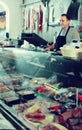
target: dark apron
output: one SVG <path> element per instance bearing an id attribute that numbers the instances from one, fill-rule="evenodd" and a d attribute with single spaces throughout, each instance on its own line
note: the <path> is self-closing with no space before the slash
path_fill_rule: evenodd
<path id="1" fill-rule="evenodd" d="M 71 27 L 69 27 L 65 35 L 66 36 L 61 36 L 60 34 L 62 30 L 60 32 L 57 38 L 56 37 L 56 42 L 55 47 L 56 51 L 60 50 L 60 46 L 61 47 L 66 44 L 66 37 L 68 32 L 70 28 Z"/>

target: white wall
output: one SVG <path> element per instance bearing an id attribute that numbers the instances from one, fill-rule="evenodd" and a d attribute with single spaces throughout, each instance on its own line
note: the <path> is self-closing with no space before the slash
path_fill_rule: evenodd
<path id="1" fill-rule="evenodd" d="M 17 38 L 17 37 L 21 32 L 22 27 L 21 18 L 21 5 L 22 1 L 21 3 L 22 0 L 0 0 L 0 5 L 3 5 L 4 7 L 7 11 L 7 17 L 6 21 L 7 27 L 6 28 L 6 32 L 9 32 L 10 36 L 10 38 Z"/>

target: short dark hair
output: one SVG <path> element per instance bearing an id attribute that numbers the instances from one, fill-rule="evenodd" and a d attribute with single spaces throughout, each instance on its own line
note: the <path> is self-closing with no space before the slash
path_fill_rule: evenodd
<path id="1" fill-rule="evenodd" d="M 70 20 L 70 16 L 67 14 L 61 14 L 61 16 L 66 16 L 67 19 Z"/>

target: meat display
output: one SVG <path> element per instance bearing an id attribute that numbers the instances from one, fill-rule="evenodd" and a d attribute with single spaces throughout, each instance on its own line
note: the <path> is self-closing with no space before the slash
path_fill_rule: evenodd
<path id="1" fill-rule="evenodd" d="M 1 93 L 9 91 L 10 90 L 6 87 L 1 87 L 0 90 Z"/>
<path id="2" fill-rule="evenodd" d="M 61 130 L 52 124 L 47 124 L 49 125 L 44 126 L 43 130 L 52 130 L 50 129 L 57 130 Z"/>
<path id="3" fill-rule="evenodd" d="M 31 121 L 40 123 L 42 119 L 43 121 L 45 119 L 45 115 L 42 113 L 40 109 L 36 110 L 35 112 L 27 114 L 24 116 L 27 118 Z"/>
<path id="4" fill-rule="evenodd" d="M 0 101 L 4 104 L 2 108 L 14 118 L 14 120 L 21 122 L 21 120 L 25 126 L 26 124 L 27 129 L 30 125 L 31 126 L 29 130 L 77 130 L 75 129 L 80 130 L 82 129 L 82 88 L 78 89 L 78 96 L 77 93 L 77 88 L 69 86 L 69 88 L 64 88 L 62 82 L 57 82 L 57 78 L 55 73 L 54 75 L 54 61 L 54 57 L 52 57 L 50 53 L 38 53 L 26 51 L 21 49 L 21 51 L 17 49 L 16 49 L 12 51 L 4 50 L 4 54 L 1 50 L 1 54 L 0 61 L 1 59 L 0 66 Z M 13 56 L 6 54 L 6 52 L 9 53 L 13 52 L 12 55 Z M 14 58 L 13 55 L 14 55 L 16 56 Z M 77 104 L 78 102 L 78 106 L 77 108 Z M 13 112 L 14 116 L 12 116 Z M 2 54 L 3 53 L 3 57 Z"/>
<path id="5" fill-rule="evenodd" d="M 61 125 L 57 123 L 50 123 L 46 125 L 40 127 L 39 130 L 68 130 L 68 129 Z"/>
<path id="6" fill-rule="evenodd" d="M 54 120 L 57 122 L 69 129 L 72 130 L 77 130 L 75 129 L 80 130 L 81 130 L 82 126 L 82 108 L 75 108 L 77 109 L 72 109 L 64 113 L 57 117 L 57 120 Z"/>

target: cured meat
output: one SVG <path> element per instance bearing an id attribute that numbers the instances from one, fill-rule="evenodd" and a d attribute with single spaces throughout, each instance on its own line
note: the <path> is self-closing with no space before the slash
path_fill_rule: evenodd
<path id="1" fill-rule="evenodd" d="M 71 130 L 77 130 L 75 129 L 80 130 L 81 130 L 82 126 L 82 108 L 75 108 L 77 109 L 72 109 L 64 113 L 59 116 L 58 115 L 58 119 L 57 117 L 58 121 L 56 120 L 54 120 L 58 123 L 59 123 L 67 128 Z"/>
<path id="2" fill-rule="evenodd" d="M 5 87 L 1 87 L 0 90 L 1 94 L 2 92 L 6 92 L 9 91 L 9 88 Z"/>
<path id="3" fill-rule="evenodd" d="M 43 130 L 61 130 L 52 124 L 49 124 L 45 126 L 44 126 Z"/>
<path id="4" fill-rule="evenodd" d="M 72 117 L 82 117 L 82 108 L 77 108 L 79 109 L 74 109 L 72 112 Z"/>
<path id="5" fill-rule="evenodd" d="M 1 81 L 0 84 L 0 88 L 4 86 L 4 85 Z"/>
<path id="6" fill-rule="evenodd" d="M 29 122 L 36 126 L 36 125 L 40 124 L 38 125 L 43 124 L 47 124 L 53 121 L 54 117 L 53 115 L 49 113 L 48 115 L 46 111 L 46 115 L 45 112 L 45 108 L 46 104 L 45 106 L 39 103 L 36 102 L 38 101 L 35 101 L 36 103 L 33 104 L 32 102 L 33 105 L 25 110 L 24 114 L 24 118 L 27 122 L 31 121 Z"/>
<path id="7" fill-rule="evenodd" d="M 50 23 L 54 22 L 54 6 L 52 4 L 49 9 L 49 22 L 52 22 Z"/>
<path id="8" fill-rule="evenodd" d="M 45 115 L 42 113 L 40 109 L 37 109 L 35 112 L 27 114 L 24 116 L 27 118 L 31 121 L 35 122 L 39 122 L 40 124 L 40 121 L 45 119 Z"/>
<path id="9" fill-rule="evenodd" d="M 29 107 L 28 106 L 25 102 L 24 104 L 17 105 L 15 109 L 17 113 L 21 113 L 24 112 L 25 109 Z"/>
<path id="10" fill-rule="evenodd" d="M 12 105 L 20 103 L 20 101 L 19 97 L 8 97 L 3 99 L 6 104 L 10 106 L 12 106 Z"/>
<path id="11" fill-rule="evenodd" d="M 38 31 L 41 32 L 42 32 L 42 28 L 43 18 L 43 14 L 42 9 L 40 4 L 39 9 L 39 22 Z"/>

